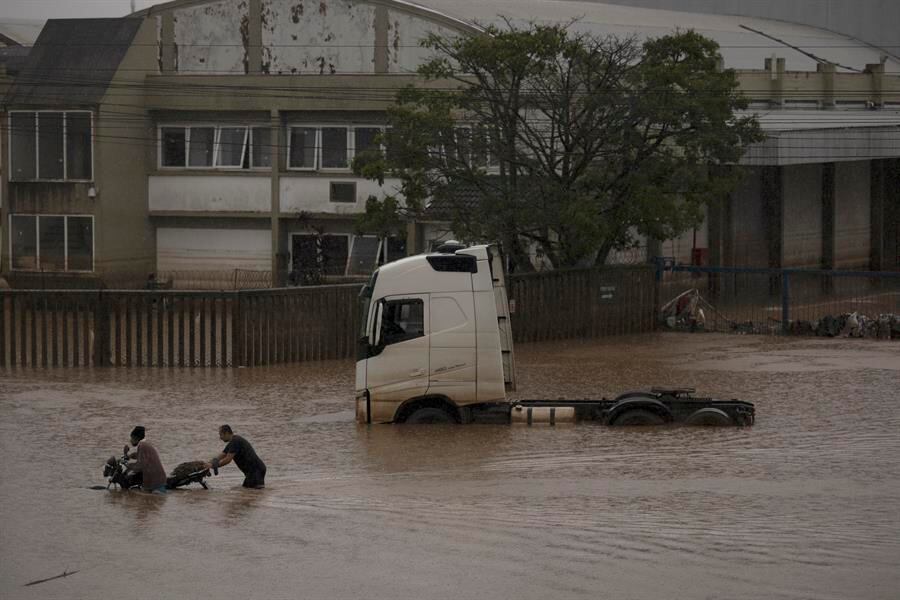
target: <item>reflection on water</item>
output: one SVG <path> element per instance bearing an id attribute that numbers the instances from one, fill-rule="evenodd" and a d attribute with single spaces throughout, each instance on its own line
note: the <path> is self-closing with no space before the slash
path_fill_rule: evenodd
<path id="1" fill-rule="evenodd" d="M 592 342 L 523 346 L 518 349 L 520 398 L 597 397 L 652 385 L 696 385 L 700 394 L 752 400 L 757 404 L 757 425 L 749 429 L 652 428 L 645 431 L 626 431 L 586 424 L 558 428 L 499 426 L 440 427 L 357 426 L 353 419 L 352 363 L 332 362 L 291 367 L 229 370 L 17 370 L 0 372 L 0 598 L 91 598 L 151 589 L 150 597 L 205 597 L 224 594 L 261 598 L 675 598 L 896 598 L 900 585 L 900 403 L 900 345 L 866 340 L 797 340 L 755 337 L 673 334 Z M 206 492 L 197 486 L 160 496 L 86 489 L 102 482 L 102 461 L 119 450 L 136 422 L 145 425 L 168 470 L 186 460 L 207 459 L 222 449 L 216 427 L 225 422 L 250 440 L 268 466 L 267 490 L 244 490 L 236 467 L 225 467 Z M 24 583 L 66 571 L 80 570 L 73 576 L 25 588 Z"/>

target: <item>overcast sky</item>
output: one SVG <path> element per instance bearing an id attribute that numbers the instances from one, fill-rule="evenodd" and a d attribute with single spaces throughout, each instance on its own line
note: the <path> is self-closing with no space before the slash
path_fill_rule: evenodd
<path id="1" fill-rule="evenodd" d="M 88 17 L 116 17 L 123 16 L 129 13 L 131 9 L 131 0 L 0 0 L 0 21 L 7 20 Z M 142 9 L 154 4 L 162 3 L 167 0 L 134 0 L 136 9 Z"/>

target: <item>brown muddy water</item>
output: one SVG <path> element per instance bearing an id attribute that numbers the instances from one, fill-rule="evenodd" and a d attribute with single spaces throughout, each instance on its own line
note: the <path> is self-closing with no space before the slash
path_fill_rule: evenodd
<path id="1" fill-rule="evenodd" d="M 745 598 L 900 599 L 900 344 L 867 340 L 789 339 L 716 335 L 666 334 L 582 342 L 519 346 L 520 397 L 593 397 L 656 384 L 693 385 L 706 394 L 752 400 L 757 405 L 757 425 L 748 429 L 617 429 L 588 424 L 558 427 L 488 426 L 448 427 L 358 426 L 353 419 L 353 365 L 346 361 L 277 368 L 229 370 L 12 370 L 0 374 L 0 598 L 295 598 L 350 599 Z M 166 466 L 211 456 L 222 448 L 215 428 L 225 421 L 247 437 L 269 466 L 266 491 L 243 491 L 236 467 L 227 466 L 206 491 L 199 488 L 157 496 L 86 489 L 102 482 L 102 462 L 122 447 L 133 424 L 145 424 Z M 28 587 L 24 584 L 66 572 L 78 573 Z"/>

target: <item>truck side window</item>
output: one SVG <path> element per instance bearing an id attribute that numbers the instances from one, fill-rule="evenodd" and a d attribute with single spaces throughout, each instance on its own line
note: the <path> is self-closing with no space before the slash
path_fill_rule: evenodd
<path id="1" fill-rule="evenodd" d="M 424 302 L 420 299 L 406 299 L 385 302 L 382 315 L 381 336 L 382 342 L 385 346 L 424 336 Z"/>

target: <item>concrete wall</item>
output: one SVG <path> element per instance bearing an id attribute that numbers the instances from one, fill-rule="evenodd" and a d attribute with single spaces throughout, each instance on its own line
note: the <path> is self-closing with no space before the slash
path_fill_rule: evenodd
<path id="1" fill-rule="evenodd" d="M 396 193 L 400 181 L 387 179 L 383 188 L 377 182 L 358 178 L 349 173 L 343 174 L 336 173 L 328 176 L 298 176 L 280 175 L 280 209 L 282 213 L 312 212 L 316 213 L 355 214 L 364 212 L 366 199 L 371 195 L 381 198 L 386 193 Z M 337 203 L 329 201 L 330 185 L 333 182 L 356 182 L 356 203 Z"/>
<path id="2" fill-rule="evenodd" d="M 835 268 L 864 269 L 869 267 L 871 244 L 871 170 L 869 161 L 836 164 L 835 189 L 835 211 L 834 228 Z"/>
<path id="3" fill-rule="evenodd" d="M 149 177 L 149 211 L 240 212 L 269 212 L 271 207 L 271 179 L 267 172 L 260 176 L 241 173 L 230 175 L 155 175 Z"/>
<path id="4" fill-rule="evenodd" d="M 155 250 L 154 228 L 147 217 L 147 146 L 134 140 L 153 139 L 154 134 L 145 110 L 142 95 L 126 92 L 142 84 L 146 73 L 155 73 L 158 68 L 155 45 L 156 33 L 155 19 L 146 19 L 142 25 L 111 83 L 96 120 L 94 149 L 96 197 L 95 246 L 95 270 L 100 273 L 115 271 L 141 274 L 151 272 L 154 264 Z"/>
<path id="5" fill-rule="evenodd" d="M 731 222 L 725 224 L 725 245 L 731 247 L 723 253 L 723 264 L 729 266 L 768 267 L 768 249 L 765 231 L 765 216 L 761 199 L 762 187 L 760 173 L 753 169 L 730 197 L 730 206 Z"/>
<path id="6" fill-rule="evenodd" d="M 822 166 L 818 164 L 783 167 L 783 220 L 782 267 L 801 267 L 820 268 L 822 259 Z M 740 221 L 736 220 L 739 227 Z"/>

